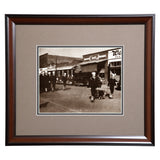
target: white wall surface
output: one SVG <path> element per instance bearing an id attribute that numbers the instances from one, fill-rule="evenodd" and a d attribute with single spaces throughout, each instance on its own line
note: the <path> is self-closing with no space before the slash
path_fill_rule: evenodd
<path id="1" fill-rule="evenodd" d="M 67 159 L 71 160 L 74 159 L 79 160 L 90 159 L 94 160 L 109 159 L 117 160 L 121 159 L 126 160 L 130 159 L 131 160 L 139 159 L 152 160 L 150 159 L 156 160 L 160 159 L 160 115 L 159 117 L 160 109 L 159 95 L 160 89 L 160 76 L 159 72 L 160 64 L 160 55 L 159 51 L 160 35 L 160 11 L 159 7 L 158 0 L 135 0 L 131 1 L 127 0 L 100 0 L 96 1 L 90 0 L 47 0 L 43 1 L 37 0 L 1 0 L 0 3 L 0 66 L 1 70 L 0 87 L 0 98 L 1 102 L 0 109 L 0 160 L 26 160 L 33 159 L 40 160 L 59 159 L 57 160 Z M 155 113 L 156 145 L 155 147 L 129 146 L 26 146 L 6 147 L 5 144 L 5 79 L 5 41 L 4 18 L 4 14 L 151 14 L 156 13 L 156 51 L 155 68 L 156 66 L 155 75 L 156 73 L 155 80 L 156 84 L 155 91 Z"/>

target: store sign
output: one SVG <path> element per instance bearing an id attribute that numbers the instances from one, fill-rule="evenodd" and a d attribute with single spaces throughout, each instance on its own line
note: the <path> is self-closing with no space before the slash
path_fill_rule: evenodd
<path id="1" fill-rule="evenodd" d="M 84 58 L 84 61 L 89 61 L 102 59 L 107 57 L 106 54 L 102 55 L 96 54 L 98 55 L 92 55 L 86 58 Z"/>
<path id="2" fill-rule="evenodd" d="M 117 50 L 113 50 L 108 52 L 108 59 L 114 59 L 121 58 L 122 55 L 121 50 L 121 49 Z"/>

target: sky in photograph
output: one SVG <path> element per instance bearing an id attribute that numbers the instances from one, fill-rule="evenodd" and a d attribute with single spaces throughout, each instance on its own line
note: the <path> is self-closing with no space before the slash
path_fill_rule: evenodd
<path id="1" fill-rule="evenodd" d="M 115 48 L 118 48 L 116 47 L 49 47 L 45 46 L 47 47 L 42 46 L 44 47 L 39 47 L 38 50 L 39 56 L 47 53 L 51 55 L 55 55 L 64 56 L 82 58 L 83 56 L 83 55 L 87 54 L 94 53 L 107 50 Z"/>

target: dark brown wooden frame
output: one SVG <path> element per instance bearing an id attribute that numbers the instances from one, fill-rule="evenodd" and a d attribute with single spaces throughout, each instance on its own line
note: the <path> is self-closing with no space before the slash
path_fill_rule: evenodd
<path id="1" fill-rule="evenodd" d="M 6 43 L 6 145 L 57 145 L 61 144 L 74 145 L 88 145 L 92 144 L 96 145 L 100 144 L 107 145 L 148 145 L 155 146 L 154 133 L 154 57 L 155 23 L 155 15 L 151 15 L 5 15 Z M 84 24 L 93 25 L 97 24 L 102 25 L 114 24 L 112 25 L 127 24 L 145 24 L 145 60 L 144 71 L 145 69 L 144 78 L 145 97 L 144 101 L 145 107 L 144 113 L 145 117 L 144 122 L 145 136 L 140 137 L 120 136 L 76 136 L 72 135 L 68 136 L 16 136 L 15 132 L 16 110 L 16 65 L 15 58 L 16 54 L 15 49 L 15 27 L 17 24 L 34 25 L 39 25 L 41 24 L 46 25 L 50 24 L 51 25 L 82 25 Z"/>

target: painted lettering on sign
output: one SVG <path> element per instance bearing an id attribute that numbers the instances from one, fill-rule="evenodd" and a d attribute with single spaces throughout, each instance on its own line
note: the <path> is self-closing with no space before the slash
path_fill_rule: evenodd
<path id="1" fill-rule="evenodd" d="M 97 60 L 108 57 L 105 55 L 107 54 L 101 55 L 97 54 L 97 55 L 90 56 L 86 58 L 84 58 L 84 61 L 88 61 Z"/>
<path id="2" fill-rule="evenodd" d="M 121 54 L 121 50 L 111 50 L 113 51 L 109 51 L 108 54 L 108 59 L 119 58 L 121 58 L 122 52 Z"/>

